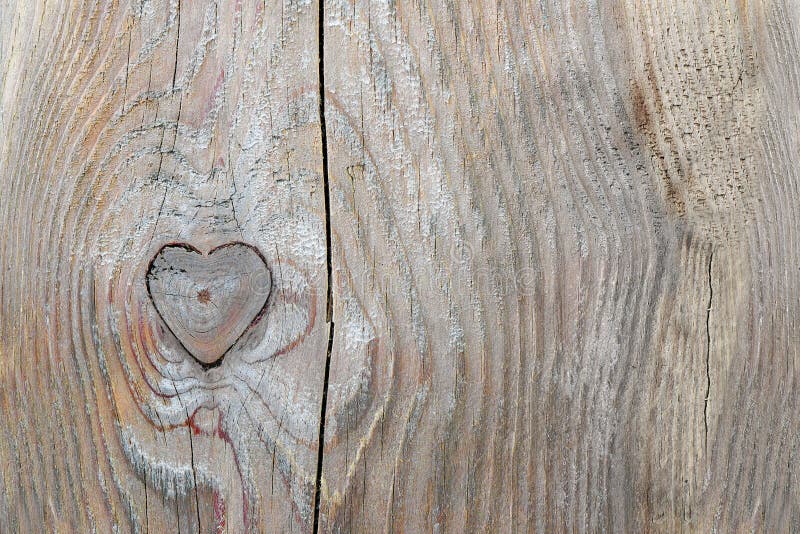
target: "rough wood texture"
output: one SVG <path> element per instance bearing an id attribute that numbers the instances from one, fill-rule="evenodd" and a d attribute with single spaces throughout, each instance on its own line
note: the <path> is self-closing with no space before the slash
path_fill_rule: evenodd
<path id="1" fill-rule="evenodd" d="M 316 475 L 318 425 L 328 334 L 318 311 L 326 308 L 326 254 L 317 76 L 317 11 L 307 3 L 169 2 L 23 2 L 4 6 L 3 55 L 2 249 L 2 410 L 0 531 L 109 531 L 182 532 L 227 530 L 303 530 L 311 523 Z M 166 243 L 186 243 L 204 252 L 235 241 L 258 248 L 271 271 L 272 293 L 265 316 L 219 367 L 206 371 L 184 352 L 148 298 L 146 279 L 150 262 Z"/>
<path id="2" fill-rule="evenodd" d="M 798 371 L 800 336 L 797 139 L 800 128 L 800 7 L 787 1 L 720 1 L 322 0 L 221 3 L 183 0 L 83 3 L 0 0 L 0 412 L 0 531 L 256 531 L 403 532 L 792 531 L 800 529 Z M 227 243 L 246 243 L 262 253 L 273 284 L 264 311 L 214 368 L 205 369 L 184 349 L 147 296 L 149 262 L 169 243 L 185 243 L 205 253 Z"/>

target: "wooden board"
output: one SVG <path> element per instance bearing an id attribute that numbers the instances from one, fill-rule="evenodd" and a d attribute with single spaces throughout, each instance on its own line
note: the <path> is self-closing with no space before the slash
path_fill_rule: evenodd
<path id="1" fill-rule="evenodd" d="M 18 530 L 175 532 L 264 530 L 299 531 L 312 521 L 317 459 L 317 441 L 327 342 L 325 217 L 317 76 L 317 10 L 308 4 L 186 2 L 173 0 L 120 3 L 56 3 L 7 6 L 16 21 L 9 26 L 18 34 L 4 50 L 3 123 L 3 257 L 2 409 L 4 424 L 0 449 L 3 472 L 0 531 Z M 150 302 L 146 281 L 149 265 L 164 245 L 183 242 L 204 253 L 232 241 L 255 247 L 270 267 L 272 288 L 265 316 L 226 355 L 220 366 L 205 371 L 186 351 Z M 164 290 L 183 294 L 192 289 L 176 282 Z"/>
<path id="2" fill-rule="evenodd" d="M 186 0 L 78 3 L 0 1 L 0 310 L 0 531 L 323 531 L 327 532 L 788 531 L 799 529 L 797 367 L 800 320 L 797 233 L 800 106 L 800 8 L 784 0 L 756 2 L 347 0 L 218 3 Z M 273 284 L 265 309 L 243 333 L 208 352 L 181 344 L 147 295 L 147 271 L 163 246 L 191 246 L 204 256 L 225 243 L 244 243 L 262 254 Z M 170 278 L 185 300 L 197 289 L 178 274 Z M 263 268 L 237 269 L 240 282 Z M 205 369 L 190 352 L 214 362 Z"/>

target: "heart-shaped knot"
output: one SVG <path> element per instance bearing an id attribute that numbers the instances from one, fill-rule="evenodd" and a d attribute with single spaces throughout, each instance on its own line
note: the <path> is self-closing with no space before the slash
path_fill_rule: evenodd
<path id="1" fill-rule="evenodd" d="M 252 246 L 237 241 L 216 247 L 205 254 L 185 242 L 163 246 L 150 263 L 146 278 L 148 293 L 160 317 L 186 350 L 206 369 L 219 365 L 226 353 L 264 312 L 272 285 L 271 274 L 262 255 Z"/>

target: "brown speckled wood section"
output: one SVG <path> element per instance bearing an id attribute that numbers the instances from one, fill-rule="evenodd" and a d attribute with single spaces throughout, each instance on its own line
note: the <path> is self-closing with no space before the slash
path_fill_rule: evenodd
<path id="1" fill-rule="evenodd" d="M 163 246 L 150 263 L 147 275 L 147 288 L 153 304 L 166 325 L 189 353 L 204 367 L 209 368 L 220 364 L 225 354 L 260 316 L 265 308 L 271 287 L 271 275 L 262 255 L 252 246 L 237 241 L 217 247 L 205 254 L 185 242 Z"/>

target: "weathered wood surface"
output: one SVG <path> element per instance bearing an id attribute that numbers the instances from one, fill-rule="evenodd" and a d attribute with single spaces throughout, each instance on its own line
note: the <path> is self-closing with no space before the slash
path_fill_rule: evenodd
<path id="1" fill-rule="evenodd" d="M 800 344 L 797 141 L 800 115 L 800 7 L 789 1 L 623 2 L 386 0 L 239 2 L 168 0 L 58 2 L 1 0 L 0 5 L 0 460 L 0 531 L 313 531 L 655 531 L 792 531 L 800 529 L 798 375 L 796 364 Z M 264 309 L 247 300 L 242 316 L 256 317 L 239 338 L 229 316 L 209 319 L 221 336 L 187 348 L 147 294 L 148 270 L 162 248 L 180 242 L 205 254 L 226 243 L 245 243 L 264 257 L 272 287 Z M 242 279 L 262 268 L 245 262 L 230 270 Z M 196 282 L 207 268 L 199 260 L 190 269 Z"/>

